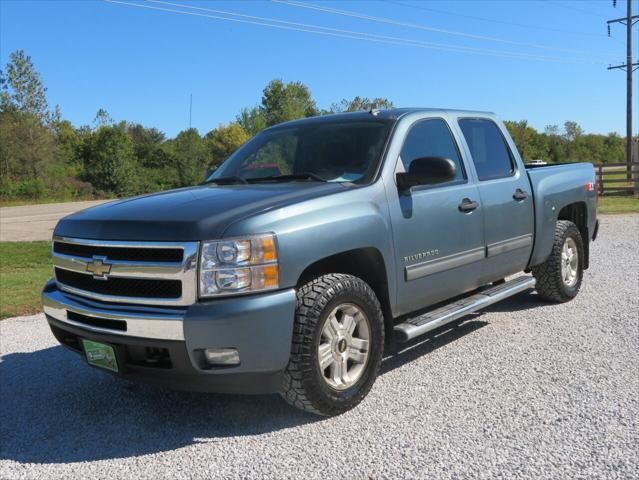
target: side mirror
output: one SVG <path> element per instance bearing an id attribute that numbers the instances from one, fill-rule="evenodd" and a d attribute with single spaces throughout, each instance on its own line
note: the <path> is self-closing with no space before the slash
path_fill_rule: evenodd
<path id="1" fill-rule="evenodd" d="M 456 177 L 456 167 L 454 162 L 448 158 L 438 157 L 424 157 L 413 160 L 410 165 L 408 173 L 396 173 L 396 180 L 399 190 L 409 190 L 412 186 L 429 185 L 433 185 L 453 181 Z"/>

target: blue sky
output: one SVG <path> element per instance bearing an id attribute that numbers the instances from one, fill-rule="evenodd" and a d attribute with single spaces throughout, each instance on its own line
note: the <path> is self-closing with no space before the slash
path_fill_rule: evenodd
<path id="1" fill-rule="evenodd" d="M 625 132 L 625 72 L 606 70 L 606 65 L 625 62 L 625 26 L 612 26 L 612 38 L 607 37 L 605 20 L 625 15 L 625 0 L 613 9 L 611 0 L 393 1 L 336 1 L 299 0 L 302 4 L 342 10 L 340 14 L 269 1 L 201 1 L 165 0 L 182 7 L 143 0 L 120 0 L 127 3 L 191 13 L 181 14 L 101 1 L 34 1 L 0 0 L 0 58 L 3 68 L 11 51 L 22 47 L 30 54 L 48 89 L 49 103 L 60 105 L 63 115 L 77 125 L 91 124 L 98 108 L 105 108 L 115 120 L 128 120 L 159 128 L 170 136 L 189 126 L 189 94 L 193 95 L 192 124 L 203 134 L 222 123 L 232 121 L 242 107 L 258 104 L 263 87 L 274 77 L 307 83 L 320 108 L 354 95 L 391 98 L 397 106 L 423 106 L 492 110 L 504 119 L 526 119 L 536 128 L 577 120 L 588 133 Z M 208 18 L 203 14 L 265 23 L 259 19 L 221 14 L 213 10 L 287 21 L 290 28 L 312 30 L 324 27 L 321 34 Z M 637 74 L 635 78 L 635 132 L 639 129 Z M 639 44 L 636 26 L 635 46 Z"/>

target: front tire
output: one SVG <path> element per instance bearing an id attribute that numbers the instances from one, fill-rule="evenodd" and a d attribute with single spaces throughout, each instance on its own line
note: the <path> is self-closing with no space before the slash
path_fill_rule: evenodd
<path id="1" fill-rule="evenodd" d="M 304 285 L 297 291 L 297 303 L 291 354 L 284 376 L 280 392 L 282 397 L 290 404 L 302 410 L 324 416 L 338 415 L 354 407 L 367 395 L 376 379 L 383 354 L 384 342 L 384 322 L 380 304 L 375 294 L 369 285 L 359 278 L 344 274 L 326 274 Z"/>
<path id="2" fill-rule="evenodd" d="M 553 247 L 550 255 L 545 262 L 532 268 L 532 272 L 537 281 L 536 290 L 543 299 L 556 302 L 566 302 L 571 300 L 578 294 L 582 281 L 583 275 L 584 253 L 583 239 L 577 226 L 570 221 L 560 220 L 556 225 Z"/>

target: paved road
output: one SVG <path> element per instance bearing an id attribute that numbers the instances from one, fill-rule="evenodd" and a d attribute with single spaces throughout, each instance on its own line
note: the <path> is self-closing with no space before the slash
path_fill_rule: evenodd
<path id="1" fill-rule="evenodd" d="M 92 201 L 57 203 L 0 208 L 0 241 L 21 241 L 50 240 L 56 223 L 60 218 L 74 212 L 105 202 L 105 200 Z"/>
<path id="2" fill-rule="evenodd" d="M 27 478 L 288 478 L 355 479 L 378 478 L 599 478 L 622 479 L 638 478 L 639 466 L 639 282 L 638 262 L 639 215 L 605 217 L 580 296 L 566 305 L 549 305 L 539 301 L 534 293 L 524 293 L 389 356 L 383 363 L 383 372 L 367 398 L 358 408 L 337 418 L 322 419 L 293 410 L 276 396 L 240 397 L 173 392 L 147 386 L 133 385 L 84 365 L 76 355 L 56 345 L 41 316 L 0 321 L 2 357 L 0 363 L 0 479 Z"/>

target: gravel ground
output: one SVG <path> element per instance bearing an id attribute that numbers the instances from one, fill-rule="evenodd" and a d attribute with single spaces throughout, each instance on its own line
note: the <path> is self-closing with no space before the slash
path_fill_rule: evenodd
<path id="1" fill-rule="evenodd" d="M 41 315 L 1 321 L 1 347 L 0 478 L 287 478 L 637 478 L 639 474 L 639 280 L 638 265 L 639 215 L 604 217 L 599 239 L 593 247 L 591 268 L 586 274 L 582 292 L 572 303 L 551 306 L 538 300 L 534 293 L 524 293 L 390 356 L 383 364 L 383 372 L 367 399 L 356 409 L 337 418 L 321 419 L 290 409 L 278 396 L 238 397 L 180 393 L 127 383 L 81 364 L 76 355 L 57 346 Z"/>

